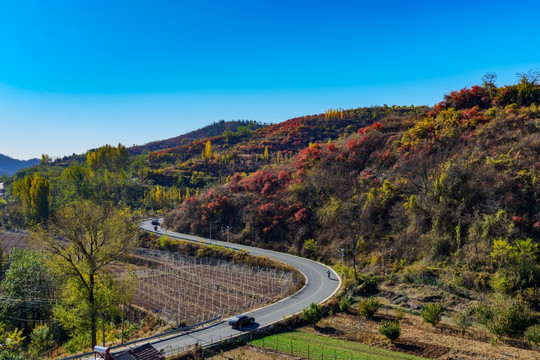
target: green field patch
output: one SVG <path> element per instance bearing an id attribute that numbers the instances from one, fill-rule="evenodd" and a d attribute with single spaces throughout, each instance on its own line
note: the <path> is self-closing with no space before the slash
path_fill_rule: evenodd
<path id="1" fill-rule="evenodd" d="M 276 350 L 285 353 L 303 357 L 308 359 L 327 360 L 377 360 L 394 359 L 398 360 L 405 359 L 427 359 L 408 354 L 365 345 L 350 341 L 335 339 L 313 334 L 296 331 L 288 332 L 266 336 L 252 341 L 251 345 L 257 346 L 263 348 Z"/>

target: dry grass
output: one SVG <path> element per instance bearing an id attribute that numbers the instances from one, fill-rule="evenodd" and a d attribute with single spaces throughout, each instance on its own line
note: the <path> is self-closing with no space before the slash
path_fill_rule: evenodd
<path id="1" fill-rule="evenodd" d="M 406 344 L 415 355 L 445 360 L 460 359 L 540 359 L 540 352 L 512 347 L 500 343 L 493 346 L 489 340 L 491 336 L 483 329 L 473 329 L 478 333 L 474 337 L 469 335 L 463 336 L 449 329 L 442 331 L 424 323 L 421 317 L 410 314 L 406 314 L 401 324 L 401 336 L 397 342 L 397 346 L 384 338 L 378 331 L 382 319 L 389 318 L 394 318 L 395 314 L 394 310 L 380 310 L 374 320 L 366 320 L 356 314 L 345 314 L 341 313 L 329 318 L 322 319 L 315 328 L 307 327 L 301 331 L 314 332 L 328 336 L 361 342 L 370 345 L 402 352 L 404 347 L 398 344 Z M 481 341 L 477 339 L 482 337 L 487 341 Z"/>
<path id="2" fill-rule="evenodd" d="M 296 356 L 292 356 L 266 349 L 261 349 L 257 347 L 247 345 L 238 348 L 232 349 L 216 355 L 209 357 L 205 359 L 218 360 L 285 360 L 298 360 L 303 358 Z"/>

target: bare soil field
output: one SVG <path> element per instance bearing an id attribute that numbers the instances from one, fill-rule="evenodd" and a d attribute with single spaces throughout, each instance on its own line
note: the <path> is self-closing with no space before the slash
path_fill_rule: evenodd
<path id="1" fill-rule="evenodd" d="M 293 277 L 290 272 L 242 264 L 211 258 L 197 258 L 169 252 L 146 249 L 138 249 L 129 259 L 130 264 L 118 262 L 110 269 L 120 276 L 129 269 L 137 275 L 138 286 L 133 299 L 133 304 L 158 314 L 162 318 L 174 324 L 178 323 L 178 313 L 181 320 L 185 320 L 187 326 L 210 320 L 220 316 L 225 317 L 248 311 L 276 301 L 285 296 L 287 290 L 292 284 Z"/>

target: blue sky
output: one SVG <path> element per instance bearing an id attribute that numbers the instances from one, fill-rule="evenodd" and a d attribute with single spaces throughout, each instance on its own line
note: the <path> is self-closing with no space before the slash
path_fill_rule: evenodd
<path id="1" fill-rule="evenodd" d="M 139 144 L 175 136 L 222 119 L 250 119 L 265 122 L 280 122 L 292 117 L 323 112 L 327 109 L 389 104 L 434 105 L 449 91 L 477 84 L 486 72 L 497 72 L 499 85 L 514 83 L 517 73 L 540 67 L 540 40 L 537 17 L 540 6 L 539 1 L 338 1 L 264 1 L 134 1 L 54 1 L 0 0 L 0 153 L 22 159 L 48 154 L 54 157 L 79 153 L 108 143 Z"/>

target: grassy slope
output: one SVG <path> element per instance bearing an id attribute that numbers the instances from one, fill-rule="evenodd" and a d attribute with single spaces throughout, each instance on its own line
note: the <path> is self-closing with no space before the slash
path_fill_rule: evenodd
<path id="1" fill-rule="evenodd" d="M 291 354 L 291 343 L 292 345 L 292 354 L 306 358 L 315 359 L 353 359 L 358 360 L 413 359 L 426 359 L 420 357 L 365 345 L 360 343 L 336 339 L 318 335 L 297 331 L 289 332 L 267 336 L 261 339 L 253 340 L 251 344 L 264 348 L 275 349 L 281 352 Z"/>

